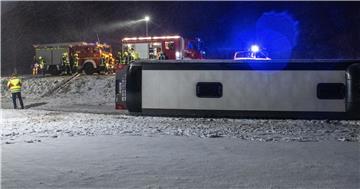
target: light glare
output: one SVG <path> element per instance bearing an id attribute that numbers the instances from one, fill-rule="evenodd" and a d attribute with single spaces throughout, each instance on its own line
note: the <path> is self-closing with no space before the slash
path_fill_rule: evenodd
<path id="1" fill-rule="evenodd" d="M 255 53 L 259 52 L 260 49 L 258 45 L 253 45 L 251 46 L 251 50 L 254 54 Z"/>

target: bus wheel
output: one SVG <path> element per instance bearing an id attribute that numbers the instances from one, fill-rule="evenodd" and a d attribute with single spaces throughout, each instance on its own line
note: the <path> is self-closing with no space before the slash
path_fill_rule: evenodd
<path id="1" fill-rule="evenodd" d="M 88 75 L 92 75 L 93 74 L 95 70 L 92 64 L 90 63 L 86 63 L 84 66 L 84 72 Z"/>
<path id="2" fill-rule="evenodd" d="M 61 71 L 56 67 L 58 66 L 51 65 L 53 66 L 49 66 L 48 70 L 51 75 L 60 75 Z"/>

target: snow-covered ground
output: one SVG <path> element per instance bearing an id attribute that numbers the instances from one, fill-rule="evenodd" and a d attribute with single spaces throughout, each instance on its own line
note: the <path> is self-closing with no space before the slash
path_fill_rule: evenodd
<path id="1" fill-rule="evenodd" d="M 169 188 L 360 188 L 360 121 L 296 120 L 234 119 L 189 118 L 130 116 L 127 112 L 114 109 L 114 76 L 81 76 L 62 89 L 47 97 L 39 97 L 67 77 L 31 78 L 25 79 L 23 93 L 26 110 L 13 110 L 9 94 L 2 84 L 1 103 L 2 184 L 2 188 L 53 188 Z M 1 83 L 5 82 L 3 77 Z"/>
<path id="2" fill-rule="evenodd" d="M 33 77 L 24 78 L 23 81 L 22 95 L 25 99 L 25 105 L 29 105 L 32 102 L 42 102 L 46 103 L 44 107 L 51 107 L 55 108 L 62 105 L 83 104 L 89 105 L 110 104 L 114 105 L 115 93 L 115 75 L 95 75 L 91 76 L 83 75 L 74 80 L 63 88 L 55 92 L 51 96 L 40 97 L 45 93 L 50 90 L 63 81 L 69 78 L 69 76 L 49 77 L 41 78 L 31 78 Z M 8 78 L 1 78 L 1 95 L 4 104 L 10 104 L 5 107 L 9 109 L 12 105 L 10 103 L 10 94 L 6 86 L 6 82 Z"/>
<path id="3" fill-rule="evenodd" d="M 17 110 L 7 109 L 2 111 L 2 134 L 1 138 L 3 143 L 7 144 L 23 142 L 41 141 L 50 138 L 56 138 L 66 136 L 88 136 L 111 135 L 150 136 L 168 135 L 177 136 L 193 136 L 205 138 L 225 137 L 236 138 L 243 140 L 258 141 L 298 141 L 302 142 L 317 141 L 348 141 L 359 142 L 360 122 L 356 121 L 335 121 L 313 120 L 262 120 L 238 119 L 181 118 L 171 117 L 155 117 L 131 116 L 123 114 L 115 115 L 66 112 L 58 111 L 31 110 Z"/>
<path id="4" fill-rule="evenodd" d="M 63 137 L 34 144 L 20 143 L 3 146 L 2 169 L 2 188 L 123 188 L 192 188 L 196 189 L 241 188 L 252 188 L 256 189 L 269 188 L 322 188 L 358 189 L 360 185 L 359 175 L 359 147 L 357 143 L 341 142 L 309 142 L 305 143 L 295 142 L 253 142 L 227 138 L 212 138 L 161 136 L 155 137 L 133 136 L 100 136 L 92 137 L 87 136 L 83 137 Z"/>
<path id="5" fill-rule="evenodd" d="M 35 78 L 27 76 L 23 80 L 23 84 L 22 95 L 25 106 L 26 109 L 47 110 L 54 110 L 72 112 L 103 113 L 108 113 L 118 114 L 119 112 L 114 109 L 115 103 L 115 75 L 96 75 L 90 76 L 82 75 L 71 82 L 67 85 L 48 96 L 41 97 L 59 84 L 69 78 L 69 76 L 49 77 L 44 77 Z M 1 108 L 6 109 L 10 109 L 13 107 L 10 94 L 6 87 L 7 78 L 1 78 Z"/>

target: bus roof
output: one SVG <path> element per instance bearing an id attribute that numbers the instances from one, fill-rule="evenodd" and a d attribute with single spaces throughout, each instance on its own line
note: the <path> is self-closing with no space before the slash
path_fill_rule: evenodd
<path id="1" fill-rule="evenodd" d="M 254 62 L 267 64 L 276 63 L 360 63 L 360 59 L 288 59 L 290 60 L 282 59 L 273 59 L 264 61 L 262 60 L 242 60 L 222 59 L 194 59 L 188 60 L 190 59 L 185 59 L 183 60 L 140 60 L 137 62 L 146 63 L 152 63 L 156 62 L 163 63 L 180 63 L 178 62 L 185 63 L 252 63 Z"/>
<path id="2" fill-rule="evenodd" d="M 199 60 L 140 60 L 133 63 L 134 66 L 141 66 L 145 69 L 166 70 L 345 70 L 351 65 L 356 63 L 360 63 L 360 60 L 352 59 L 308 59 L 276 60 L 265 60 L 267 61 L 259 60 L 227 60 L 209 59 L 205 60 L 201 59 Z"/>

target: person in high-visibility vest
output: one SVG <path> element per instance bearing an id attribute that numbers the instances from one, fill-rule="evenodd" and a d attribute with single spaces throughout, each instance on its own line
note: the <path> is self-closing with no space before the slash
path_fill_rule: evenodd
<path id="1" fill-rule="evenodd" d="M 105 63 L 106 57 L 104 54 L 101 54 L 100 61 L 100 67 L 105 67 Z"/>
<path id="2" fill-rule="evenodd" d="M 11 78 L 10 79 L 7 84 L 7 86 L 9 89 L 12 95 L 12 98 L 14 109 L 18 109 L 17 108 L 16 98 L 19 98 L 20 106 L 21 104 L 21 109 L 24 109 L 24 106 L 21 95 L 21 90 L 22 84 L 21 79 L 16 75 L 18 74 L 13 73 Z"/>
<path id="3" fill-rule="evenodd" d="M 79 60 L 78 53 L 76 53 L 74 54 L 73 63 L 73 70 L 74 72 L 78 72 L 79 62 Z"/>
<path id="4" fill-rule="evenodd" d="M 117 54 L 116 59 L 117 59 L 116 63 L 119 64 L 124 64 L 122 63 L 123 59 L 123 56 L 120 50 Z"/>
<path id="5" fill-rule="evenodd" d="M 108 73 L 109 71 L 110 65 L 110 61 L 108 57 L 105 62 L 105 72 Z"/>
<path id="6" fill-rule="evenodd" d="M 138 51 L 135 51 L 135 60 L 139 60 L 140 59 L 140 55 Z"/>
<path id="7" fill-rule="evenodd" d="M 34 76 L 38 75 L 39 65 L 37 62 L 33 65 L 32 71 L 32 75 Z"/>
<path id="8" fill-rule="evenodd" d="M 62 58 L 62 62 L 65 72 L 66 75 L 68 75 L 72 74 L 70 63 L 69 58 L 67 53 L 63 53 Z"/>
<path id="9" fill-rule="evenodd" d="M 130 60 L 130 55 L 128 51 L 129 50 L 125 50 L 123 53 L 122 64 L 129 64 Z"/>
<path id="10" fill-rule="evenodd" d="M 133 49 L 135 48 L 131 48 L 130 53 L 130 58 L 131 56 L 130 61 L 131 62 L 132 62 L 136 60 L 137 60 L 137 52 Z"/>
<path id="11" fill-rule="evenodd" d="M 110 74 L 112 74 L 114 70 L 115 61 L 112 55 L 113 54 L 109 54 L 108 65 L 106 66 L 107 68 L 107 72 Z"/>
<path id="12" fill-rule="evenodd" d="M 43 76 L 45 76 L 46 72 L 46 63 L 45 59 L 41 56 L 40 55 L 38 59 L 39 63 L 40 69 L 42 73 Z"/>
<path id="13" fill-rule="evenodd" d="M 115 64 L 115 60 L 112 55 L 112 54 L 109 55 L 110 59 L 109 57 L 110 64 Z"/>
<path id="14" fill-rule="evenodd" d="M 32 67 L 32 75 L 35 76 L 36 75 L 35 64 L 33 64 Z"/>
<path id="15" fill-rule="evenodd" d="M 33 76 L 37 75 L 37 71 L 39 70 L 36 70 L 38 63 L 37 58 L 36 60 L 36 56 L 34 56 L 33 59 L 32 70 L 32 74 Z"/>
<path id="16" fill-rule="evenodd" d="M 140 59 L 140 55 L 136 50 L 135 52 L 134 47 L 133 49 L 132 47 L 130 52 L 132 61 L 139 60 Z"/>

